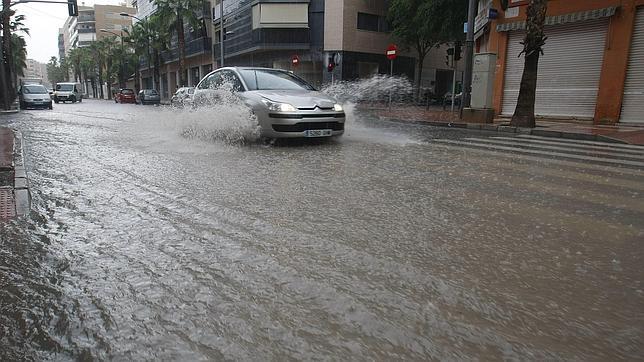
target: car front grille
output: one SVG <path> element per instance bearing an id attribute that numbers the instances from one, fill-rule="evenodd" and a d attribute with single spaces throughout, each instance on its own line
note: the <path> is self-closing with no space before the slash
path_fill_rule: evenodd
<path id="1" fill-rule="evenodd" d="M 344 123 L 338 122 L 301 122 L 291 125 L 282 125 L 276 124 L 272 125 L 273 130 L 280 132 L 302 132 L 307 130 L 311 130 L 330 129 L 334 131 L 339 131 L 344 130 Z"/>
<path id="2" fill-rule="evenodd" d="M 316 118 L 344 118 L 346 113 L 295 113 L 291 114 L 285 113 L 269 113 L 269 118 L 295 119 Z"/>

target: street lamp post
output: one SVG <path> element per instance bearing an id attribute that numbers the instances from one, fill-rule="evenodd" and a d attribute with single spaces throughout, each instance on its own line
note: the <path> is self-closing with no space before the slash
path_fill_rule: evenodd
<path id="1" fill-rule="evenodd" d="M 224 67 L 224 20 L 223 13 L 224 11 L 223 0 L 220 0 L 220 67 Z"/>
<path id="2" fill-rule="evenodd" d="M 119 37 L 120 39 L 122 56 L 121 61 L 121 76 L 119 80 L 119 87 L 121 88 L 125 88 L 125 71 L 126 73 L 124 59 L 125 55 L 124 46 L 123 36 L 123 32 L 121 30 L 120 35 L 105 29 L 100 29 L 101 32 L 108 33 Z"/>

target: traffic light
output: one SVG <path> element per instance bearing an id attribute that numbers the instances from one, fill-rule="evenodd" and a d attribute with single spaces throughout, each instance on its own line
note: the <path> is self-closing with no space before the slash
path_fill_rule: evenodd
<path id="1" fill-rule="evenodd" d="M 454 48 L 448 48 L 447 51 L 446 60 L 446 64 L 448 67 L 452 67 L 452 60 L 454 56 Z"/>
<path id="2" fill-rule="evenodd" d="M 77 17 L 78 15 L 78 9 L 77 0 L 67 0 L 68 6 L 68 13 L 70 17 Z"/>
<path id="3" fill-rule="evenodd" d="M 459 61 L 462 57 L 462 48 L 461 41 L 457 41 L 455 42 L 454 55 L 454 59 L 455 61 Z"/>
<path id="4" fill-rule="evenodd" d="M 327 68 L 328 72 L 333 72 L 334 69 L 336 65 L 334 61 L 333 57 L 329 57 L 328 61 L 328 65 Z"/>

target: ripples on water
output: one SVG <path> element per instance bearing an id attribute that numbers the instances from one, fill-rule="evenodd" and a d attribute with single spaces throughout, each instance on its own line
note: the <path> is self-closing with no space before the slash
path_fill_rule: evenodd
<path id="1" fill-rule="evenodd" d="M 407 140 L 409 136 L 375 131 L 367 132 L 351 103 L 387 99 L 392 85 L 401 96 L 407 92 L 407 81 L 377 77 L 360 83 L 340 83 L 324 89 L 345 103 L 349 117 L 348 140 L 309 147 L 241 147 L 257 139 L 257 124 L 247 109 L 231 98 L 224 107 L 213 104 L 198 110 L 122 106 L 112 120 L 77 104 L 36 121 L 24 120 L 35 202 L 32 218 L 0 227 L 0 360 L 300 360 L 323 359 L 352 360 L 442 360 L 491 359 L 530 360 L 632 358 L 641 356 L 641 299 L 615 281 L 635 286 L 641 281 L 641 248 L 634 249 L 637 228 L 610 229 L 624 217 L 596 205 L 586 208 L 605 218 L 599 222 L 573 208 L 567 200 L 523 190 L 520 170 L 533 178 L 533 164 L 501 161 L 389 139 Z M 619 270 L 606 270 L 604 260 L 620 259 Z M 623 241 L 623 250 L 604 246 L 611 238 Z M 604 247 L 619 255 L 605 257 Z"/>

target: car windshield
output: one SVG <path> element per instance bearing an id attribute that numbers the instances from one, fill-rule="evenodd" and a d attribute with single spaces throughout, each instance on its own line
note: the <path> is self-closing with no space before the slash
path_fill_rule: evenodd
<path id="1" fill-rule="evenodd" d="M 70 84 L 59 84 L 56 86 L 56 90 L 59 91 L 72 91 L 74 87 L 74 85 Z"/>
<path id="2" fill-rule="evenodd" d="M 124 89 L 120 92 L 123 94 L 128 95 L 134 94 L 134 91 L 131 89 Z"/>
<path id="3" fill-rule="evenodd" d="M 158 95 L 157 91 L 152 89 L 153 90 L 144 90 L 144 94 L 147 95 Z"/>
<path id="4" fill-rule="evenodd" d="M 239 71 L 250 91 L 251 90 L 315 90 L 312 86 L 302 79 L 291 73 L 278 70 L 262 69 L 243 69 Z"/>
<path id="5" fill-rule="evenodd" d="M 48 93 L 46 88 L 44 86 L 36 85 L 27 85 L 23 87 L 23 92 L 26 94 L 43 94 Z"/>

